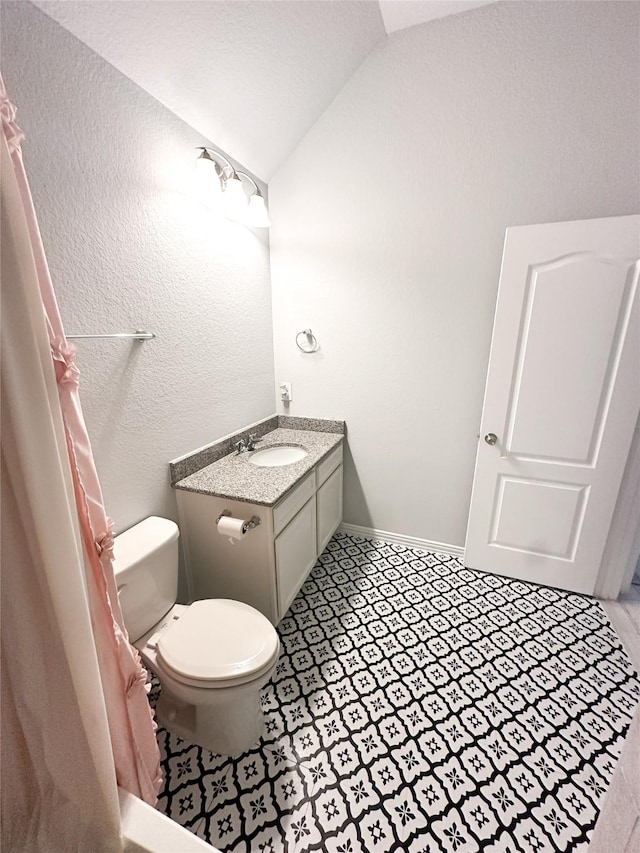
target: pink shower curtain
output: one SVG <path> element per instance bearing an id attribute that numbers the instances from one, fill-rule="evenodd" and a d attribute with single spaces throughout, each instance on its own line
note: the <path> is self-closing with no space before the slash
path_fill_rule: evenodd
<path id="1" fill-rule="evenodd" d="M 107 518 L 78 394 L 78 371 L 75 365 L 75 351 L 65 338 L 23 164 L 20 145 L 23 135 L 15 122 L 15 109 L 9 100 L 0 77 L 0 103 L 3 133 L 3 183 L 13 181 L 17 188 L 13 201 L 15 211 L 16 198 L 21 202 L 22 210 L 14 217 L 27 222 L 20 239 L 29 243 L 30 251 L 22 254 L 34 268 L 39 288 L 39 303 L 35 308 L 43 314 L 33 319 L 34 329 L 44 318 L 57 386 L 57 395 L 67 453 L 68 472 L 64 472 L 72 486 L 81 545 L 85 592 L 98 662 L 116 780 L 120 786 L 149 803 L 155 804 L 161 781 L 158 750 L 155 738 L 155 724 L 148 702 L 144 671 L 137 653 L 129 643 L 123 624 L 112 567 L 113 551 L 112 521 Z M 10 202 L 6 206 L 3 188 L 3 216 L 13 239 L 13 223 L 9 220 Z M 22 270 L 15 280 L 3 280 L 3 291 L 19 286 Z M 3 635 L 3 655 L 11 654 Z M 19 571 L 19 567 L 12 565 L 4 568 L 10 572 Z M 73 732 L 60 732 L 61 739 L 72 736 Z M 11 365 L 3 364 L 3 371 L 11 369 Z M 16 433 L 16 442 L 22 442 L 21 436 Z M 16 513 L 22 509 L 17 499 Z M 26 531 L 30 525 L 23 520 Z"/>

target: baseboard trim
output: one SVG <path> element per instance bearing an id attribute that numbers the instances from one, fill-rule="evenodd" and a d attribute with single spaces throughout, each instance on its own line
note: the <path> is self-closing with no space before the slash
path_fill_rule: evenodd
<path id="1" fill-rule="evenodd" d="M 338 529 L 345 533 L 369 539 L 403 545 L 435 553 L 445 554 L 463 559 L 465 551 L 463 547 L 404 535 L 357 525 L 342 523 Z"/>

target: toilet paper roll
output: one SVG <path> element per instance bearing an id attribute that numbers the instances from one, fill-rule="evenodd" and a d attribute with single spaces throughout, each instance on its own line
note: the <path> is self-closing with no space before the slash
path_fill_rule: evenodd
<path id="1" fill-rule="evenodd" d="M 218 533 L 227 537 L 232 545 L 236 541 L 240 541 L 245 536 L 246 532 L 244 527 L 246 523 L 245 519 L 240 519 L 228 516 L 222 516 L 217 524 Z"/>

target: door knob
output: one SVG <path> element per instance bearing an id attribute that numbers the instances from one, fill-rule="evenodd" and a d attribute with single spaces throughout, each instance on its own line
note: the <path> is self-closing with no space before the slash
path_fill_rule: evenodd
<path id="1" fill-rule="evenodd" d="M 493 433 L 488 433 L 488 434 L 484 436 L 484 439 L 487 444 L 491 445 L 495 445 L 497 441 L 497 436 Z"/>

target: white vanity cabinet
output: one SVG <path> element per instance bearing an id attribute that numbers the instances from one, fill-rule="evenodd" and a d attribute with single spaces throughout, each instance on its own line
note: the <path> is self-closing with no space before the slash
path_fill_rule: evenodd
<path id="1" fill-rule="evenodd" d="M 181 538 L 191 596 L 194 600 L 205 598 L 230 598 L 246 602 L 262 612 L 276 625 L 282 619 L 320 554 L 342 520 L 342 446 L 338 445 L 275 505 L 271 507 L 183 490 L 176 490 L 182 534 Z M 252 516 L 260 517 L 260 524 L 246 533 L 241 540 L 232 542 L 217 532 L 216 521 L 223 511 L 229 511 L 233 517 L 249 520 Z"/>
<path id="2" fill-rule="evenodd" d="M 318 555 L 322 552 L 341 521 L 343 512 L 343 479 L 342 448 L 339 448 L 340 454 L 340 463 L 336 466 L 320 464 L 317 471 L 318 483 L 316 498 L 316 534 Z M 333 452 L 325 462 L 335 462 L 332 458 Z"/>
<path id="3" fill-rule="evenodd" d="M 280 619 L 285 614 L 303 582 L 311 570 L 318 555 L 316 544 L 316 499 L 315 494 L 302 508 L 275 539 L 275 559 L 278 612 Z"/>

